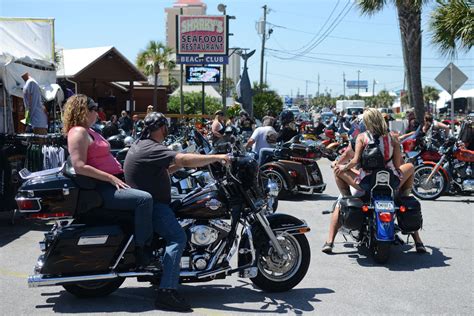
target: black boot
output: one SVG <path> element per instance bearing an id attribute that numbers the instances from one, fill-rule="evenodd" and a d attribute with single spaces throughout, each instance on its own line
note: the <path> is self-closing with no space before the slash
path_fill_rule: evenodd
<path id="1" fill-rule="evenodd" d="M 155 301 L 155 308 L 163 310 L 181 312 L 188 312 L 192 311 L 191 307 L 187 301 L 182 297 L 179 294 L 175 289 L 159 289 L 158 292 L 157 297 Z"/>
<path id="2" fill-rule="evenodd" d="M 143 269 L 149 265 L 151 260 L 150 252 L 148 247 L 140 247 L 136 246 L 135 249 L 135 253 L 136 265 L 137 269 Z"/>

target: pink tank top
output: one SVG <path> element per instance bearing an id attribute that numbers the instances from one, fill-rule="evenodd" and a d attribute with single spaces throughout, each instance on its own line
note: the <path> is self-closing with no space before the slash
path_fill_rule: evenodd
<path id="1" fill-rule="evenodd" d="M 110 144 L 104 139 L 102 135 L 89 128 L 88 131 L 89 135 L 93 138 L 93 142 L 89 145 L 87 153 L 87 159 L 86 163 L 91 166 L 95 168 L 110 174 L 115 175 L 123 173 L 120 163 L 114 158 L 110 152 Z"/>

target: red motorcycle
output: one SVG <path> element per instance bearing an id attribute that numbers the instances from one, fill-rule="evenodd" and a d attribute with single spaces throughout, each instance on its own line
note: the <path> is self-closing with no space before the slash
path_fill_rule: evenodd
<path id="1" fill-rule="evenodd" d="M 448 139 L 439 149 L 442 156 L 437 163 L 430 161 L 425 161 L 415 169 L 414 176 L 414 182 L 412 190 L 414 195 L 419 198 L 424 199 L 434 200 L 441 196 L 443 193 L 448 192 L 454 194 L 474 193 L 474 176 L 473 172 L 474 164 L 474 151 L 466 149 L 463 143 L 453 137 Z"/>
<path id="2" fill-rule="evenodd" d="M 439 147 L 438 142 L 428 138 L 420 133 L 415 133 L 401 142 L 403 150 L 404 160 L 408 163 L 412 163 L 415 167 L 424 163 L 425 162 L 431 162 L 436 163 L 441 159 L 441 155 L 438 149 Z"/>

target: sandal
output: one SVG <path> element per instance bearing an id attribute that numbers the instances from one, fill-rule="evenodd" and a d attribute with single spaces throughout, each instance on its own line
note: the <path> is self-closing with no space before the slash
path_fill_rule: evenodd
<path id="1" fill-rule="evenodd" d="M 427 251 L 423 243 L 421 242 L 415 242 L 416 252 L 421 254 L 423 253 L 427 253 Z"/>
<path id="2" fill-rule="evenodd" d="M 327 254 L 331 254 L 332 252 L 333 247 L 333 243 L 325 242 L 323 246 L 321 251 Z"/>

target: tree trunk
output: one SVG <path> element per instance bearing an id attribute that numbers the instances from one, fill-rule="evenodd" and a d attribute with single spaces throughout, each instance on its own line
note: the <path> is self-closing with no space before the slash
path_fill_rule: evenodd
<path id="1" fill-rule="evenodd" d="M 414 107 L 415 111 L 415 115 L 418 122 L 422 124 L 425 111 L 424 105 L 423 94 L 421 79 L 421 52 L 422 48 L 421 43 L 422 36 L 421 27 L 421 6 L 415 6 L 411 0 L 405 0 L 403 1 L 397 1 L 397 8 L 404 56 L 404 60 L 407 73 L 407 80 L 409 95 L 410 105 Z"/>
<path id="2" fill-rule="evenodd" d="M 157 111 L 157 85 L 158 75 L 155 71 L 154 78 L 154 82 L 153 99 L 153 107 L 154 111 Z"/>

